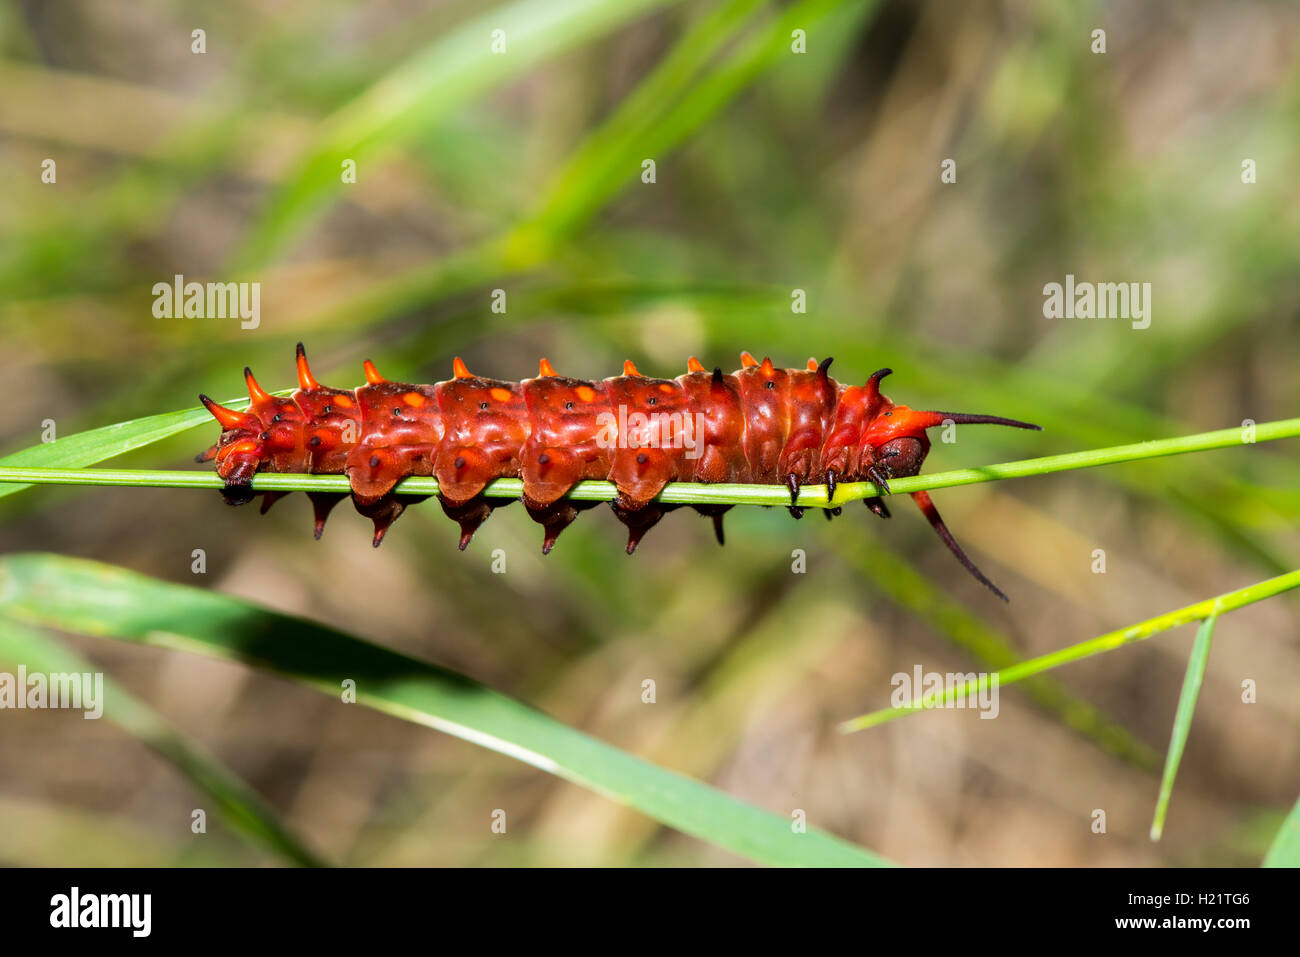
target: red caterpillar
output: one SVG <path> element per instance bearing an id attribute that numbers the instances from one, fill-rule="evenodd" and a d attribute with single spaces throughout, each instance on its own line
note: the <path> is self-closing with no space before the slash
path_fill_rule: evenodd
<path id="1" fill-rule="evenodd" d="M 644 377 L 628 360 L 621 375 L 593 383 L 561 376 L 542 358 L 538 377 L 515 383 L 478 377 L 455 358 L 454 379 L 431 386 L 386 381 L 368 359 L 364 364 L 366 385 L 347 391 L 322 386 L 313 378 L 301 342 L 297 348 L 298 389 L 291 398 L 273 397 L 244 369 L 252 404 L 245 413 L 227 409 L 201 394 L 201 401 L 224 428 L 220 440 L 197 460 L 216 459 L 228 503 L 245 504 L 254 496 L 249 483 L 258 471 L 348 475 L 356 509 L 373 520 L 375 547 L 406 506 L 425 497 L 393 494 L 394 485 L 407 476 L 436 476 L 443 510 L 461 526 L 461 550 L 493 509 L 511 500 L 485 497 L 484 488 L 498 477 L 522 478 L 524 507 L 544 528 L 544 554 L 580 512 L 597 504 L 563 498 L 579 480 L 608 480 L 618 487 L 612 510 L 629 529 L 627 552 L 631 554 L 646 531 L 674 506 L 654 501 L 668 482 L 782 484 L 790 490 L 792 515 L 803 514 L 795 503 L 801 486 L 825 483 L 832 498 L 837 482 L 870 480 L 887 493 L 889 478 L 917 475 L 930 446 L 925 429 L 945 423 L 991 423 L 1035 430 L 1038 426 L 1001 417 L 913 410 L 893 403 L 878 390 L 889 369 L 878 370 L 861 386 L 842 386 L 828 376 L 829 358 L 800 370 L 780 369 L 742 353 L 742 368 L 729 376 L 690 359 L 687 373 L 672 380 Z M 975 567 L 948 531 L 926 492 L 912 496 L 959 562 L 1003 600 L 1007 597 Z M 318 539 L 329 512 L 346 494 L 311 492 Z M 695 510 L 712 517 L 719 542 L 723 542 L 722 515 L 730 506 L 700 505 Z M 882 499 L 865 501 L 878 516 L 890 517 Z M 266 492 L 262 512 L 286 493 Z M 828 520 L 841 509 L 825 509 Z"/>

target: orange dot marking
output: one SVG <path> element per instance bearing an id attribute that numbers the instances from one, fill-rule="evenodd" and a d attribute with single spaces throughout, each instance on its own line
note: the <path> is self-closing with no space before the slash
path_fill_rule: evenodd
<path id="1" fill-rule="evenodd" d="M 584 402 L 590 402 L 594 400 L 595 396 L 595 392 L 591 387 L 585 386 L 579 386 L 576 390 L 577 397 Z"/>
<path id="2" fill-rule="evenodd" d="M 350 398 L 344 395 L 339 395 L 332 398 L 331 402 L 335 405 L 346 408 L 351 408 L 354 404 Z"/>
<path id="3" fill-rule="evenodd" d="M 513 394 L 509 390 L 498 387 L 490 389 L 490 396 L 495 400 L 499 402 L 508 402 L 513 398 Z"/>
<path id="4" fill-rule="evenodd" d="M 402 395 L 403 402 L 409 406 L 417 408 L 423 406 L 426 402 L 426 398 L 421 393 L 415 392 L 408 392 Z"/>

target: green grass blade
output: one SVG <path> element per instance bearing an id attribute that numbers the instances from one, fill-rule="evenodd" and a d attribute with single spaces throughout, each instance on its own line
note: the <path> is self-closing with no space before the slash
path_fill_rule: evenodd
<path id="1" fill-rule="evenodd" d="M 154 443 L 182 431 L 207 423 L 212 424 L 215 438 L 216 425 L 210 414 L 201 407 L 143 417 L 58 438 L 54 442 L 38 444 L 0 458 L 0 468 L 79 469 Z M 29 484 L 0 484 L 0 498 L 28 488 Z M 248 396 L 221 403 L 241 411 L 249 405 Z M 283 396 L 289 391 L 274 393 Z"/>
<path id="2" fill-rule="evenodd" d="M 1300 587 L 1300 569 L 1195 603 L 1141 622 L 1009 667 L 997 673 L 999 685 L 1014 683 L 1072 662 L 1110 651 L 1194 621 L 1221 614 L 1285 592 Z M 847 720 L 840 725 L 840 731 L 847 733 L 866 729 L 924 709 L 915 701 L 908 705 L 876 711 Z M 983 685 L 983 681 L 975 683 L 961 682 L 934 700 L 946 705 Z"/>
<path id="3" fill-rule="evenodd" d="M 170 762 L 214 803 L 223 820 L 252 845 L 269 851 L 290 863 L 305 866 L 321 866 L 326 862 L 302 844 L 279 820 L 276 811 L 236 775 L 147 706 L 106 676 L 103 685 L 103 716 L 130 733 Z M 75 653 L 52 635 L 0 616 L 0 660 L 12 666 L 24 665 L 29 673 L 95 673 L 98 668 Z"/>
<path id="4" fill-rule="evenodd" d="M 772 865 L 878 866 L 890 863 L 871 852 L 811 827 L 803 834 L 793 833 L 791 820 L 744 803 L 702 783 L 648 763 L 575 730 L 455 672 L 398 653 L 319 624 L 287 616 L 221 594 L 164 582 L 95 562 L 39 553 L 0 558 L 0 612 L 27 623 L 196 653 L 257 666 L 338 697 L 344 679 L 355 680 L 357 701 L 377 710 L 436 729 L 512 757 L 632 807 L 669 826 L 753 860 Z"/>
<path id="5" fill-rule="evenodd" d="M 1158 842 L 1161 838 L 1174 782 L 1190 730 L 1197 700 L 1206 669 L 1214 627 L 1217 621 L 1217 615 L 1212 615 L 1203 621 L 1197 632 L 1179 699 L 1150 834 L 1151 840 Z"/>
<path id="6" fill-rule="evenodd" d="M 1300 867 L 1300 801 L 1299 799 L 1288 815 L 1263 860 L 1263 867 Z"/>
<path id="7" fill-rule="evenodd" d="M 326 120 L 318 139 L 247 240 L 239 259 L 242 269 L 263 262 L 272 255 L 298 225 L 342 190 L 340 176 L 344 159 L 362 161 L 404 143 L 481 94 L 519 76 L 542 61 L 606 33 L 651 10 L 678 0 L 520 0 L 488 10 L 446 33 L 393 70 Z M 505 31 L 505 52 L 493 53 L 493 30 Z"/>
<path id="8" fill-rule="evenodd" d="M 529 248 L 545 234 L 547 242 L 574 232 L 614 196 L 634 182 L 642 158 L 653 158 L 660 162 L 790 52 L 792 30 L 803 29 L 811 35 L 843 5 L 841 0 L 802 0 L 785 8 L 746 36 L 740 36 L 754 10 L 754 3 L 732 0 L 700 21 L 627 99 L 609 121 L 576 152 L 544 200 L 537 216 L 517 233 L 513 240 Z M 734 41 L 735 50 L 723 52 L 726 43 Z M 697 80 L 701 69 L 719 63 Z"/>
<path id="9" fill-rule="evenodd" d="M 760 0 L 726 0 L 694 23 L 654 68 L 622 102 L 612 115 L 582 143 L 555 177 L 534 218 L 515 233 L 514 242 L 535 242 L 526 238 L 531 231 L 546 235 L 547 243 L 574 231 L 583 221 L 634 178 L 629 173 L 639 168 L 639 160 L 651 154 L 643 152 L 648 129 L 663 121 L 664 114 L 671 111 L 690 84 L 708 64 L 718 59 L 727 43 L 735 39 L 762 5 Z"/>

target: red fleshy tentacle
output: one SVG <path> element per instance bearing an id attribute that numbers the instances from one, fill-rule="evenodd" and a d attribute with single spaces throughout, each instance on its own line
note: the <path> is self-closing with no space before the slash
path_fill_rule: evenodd
<path id="1" fill-rule="evenodd" d="M 304 392 L 320 391 L 322 387 L 315 379 L 310 369 L 306 355 L 303 342 L 298 342 L 296 348 L 296 370 L 300 390 Z"/>
<path id="2" fill-rule="evenodd" d="M 285 497 L 292 494 L 292 490 L 271 490 L 263 493 L 262 502 L 258 514 L 265 515 L 276 502 Z"/>
<path id="3" fill-rule="evenodd" d="M 387 494 L 371 502 L 364 502 L 354 498 L 354 507 L 357 512 L 371 519 L 374 527 L 372 546 L 378 548 L 392 525 L 408 506 L 425 501 L 429 496 Z"/>
<path id="4" fill-rule="evenodd" d="M 252 431 L 260 427 L 261 423 L 256 417 L 246 412 L 239 412 L 220 405 L 205 394 L 200 394 L 199 399 L 205 407 L 222 426 L 224 431 L 230 431 L 241 429 Z"/>
<path id="5" fill-rule="evenodd" d="M 307 495 L 313 507 L 314 523 L 314 538 L 318 541 L 322 536 L 327 520 L 333 508 L 346 498 L 350 497 L 348 493 L 334 492 L 308 491 Z"/>
<path id="6" fill-rule="evenodd" d="M 648 502 L 635 509 L 624 506 L 618 500 L 610 504 L 615 516 L 628 528 L 628 539 L 625 552 L 629 555 L 634 553 L 646 533 L 660 521 L 665 514 L 681 506 L 673 504 L 664 504 L 657 502 Z"/>
<path id="7" fill-rule="evenodd" d="M 896 405 L 872 419 L 864 440 L 874 447 L 878 447 L 895 438 L 920 435 L 927 429 L 937 427 L 949 422 L 956 424 L 995 424 L 1036 431 L 1041 431 L 1041 426 L 1018 420 L 991 415 L 915 410 L 903 405 Z"/>
<path id="8" fill-rule="evenodd" d="M 956 424 L 994 424 L 1036 431 L 1042 431 L 1042 426 L 1022 421 L 999 416 L 979 414 L 936 412 L 929 412 L 925 415 L 934 417 L 937 421 L 933 424 L 938 425 L 950 420 Z"/>
<path id="9" fill-rule="evenodd" d="M 724 515 L 734 506 L 728 505 L 693 505 L 692 508 L 700 514 L 711 519 L 715 537 L 719 546 L 725 546 Z"/>
<path id="10" fill-rule="evenodd" d="M 459 550 L 464 551 L 470 543 L 474 534 L 489 517 L 495 509 L 511 504 L 516 500 L 501 498 L 489 498 L 485 496 L 476 496 L 462 503 L 452 502 L 439 494 L 439 501 L 446 515 L 458 524 L 461 532 L 458 545 Z"/>
<path id="11" fill-rule="evenodd" d="M 922 491 L 912 493 L 912 497 L 937 533 L 960 563 L 979 581 L 1005 602 L 1009 602 L 1009 598 L 992 581 L 986 577 L 967 555 L 949 531 L 928 493 Z"/>
<path id="12" fill-rule="evenodd" d="M 540 508 L 526 504 L 529 516 L 536 522 L 543 526 L 544 532 L 542 551 L 543 555 L 550 554 L 559 536 L 582 512 L 595 507 L 601 503 L 592 501 L 576 501 L 568 499 L 561 499 Z"/>

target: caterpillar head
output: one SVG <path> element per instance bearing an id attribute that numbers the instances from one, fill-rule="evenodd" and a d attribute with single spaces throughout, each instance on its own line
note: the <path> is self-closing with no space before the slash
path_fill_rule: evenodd
<path id="1" fill-rule="evenodd" d="M 917 476 L 930 449 L 927 429 L 946 424 L 995 424 L 1040 431 L 1041 426 L 992 415 L 915 410 L 903 405 L 896 405 L 881 396 L 879 409 L 862 432 L 861 466 L 866 475 L 884 491 L 888 491 L 888 479 Z M 912 493 L 912 497 L 937 533 L 961 564 L 978 580 L 1006 602 L 1009 598 L 984 575 L 965 553 L 952 535 L 926 491 Z M 871 378 L 877 383 L 882 376 L 878 373 Z"/>
<path id="2" fill-rule="evenodd" d="M 215 451 L 218 475 L 226 482 L 225 498 L 231 504 L 244 504 L 253 497 L 248 487 L 255 473 L 265 468 L 277 471 L 296 471 L 302 465 L 296 460 L 302 456 L 299 447 L 303 414 L 293 399 L 271 395 L 259 386 L 250 369 L 246 367 L 244 373 L 251 403 L 244 413 L 223 407 L 205 395 L 200 396 L 201 401 L 224 429 Z"/>
<path id="3" fill-rule="evenodd" d="M 226 484 L 226 500 L 232 504 L 243 504 L 252 499 L 251 480 L 261 466 L 264 455 L 264 443 L 260 437 L 264 431 L 261 420 L 251 412 L 239 412 L 220 405 L 202 393 L 198 398 L 223 428 L 215 455 L 217 472 Z"/>
<path id="4" fill-rule="evenodd" d="M 1040 430 L 1040 426 L 1012 419 L 990 415 L 914 410 L 904 405 L 896 405 L 886 400 L 884 407 L 870 423 L 863 434 L 864 462 L 875 462 L 886 478 L 904 477 L 917 475 L 930 448 L 926 429 L 948 424 L 996 424 L 1025 429 Z"/>

